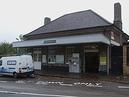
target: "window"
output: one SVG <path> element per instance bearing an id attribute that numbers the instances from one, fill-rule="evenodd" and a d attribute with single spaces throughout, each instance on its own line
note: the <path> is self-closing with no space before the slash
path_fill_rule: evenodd
<path id="1" fill-rule="evenodd" d="M 56 55 L 56 63 L 64 64 L 64 55 Z"/>
<path id="2" fill-rule="evenodd" d="M 66 49 L 65 62 L 67 65 L 69 62 L 69 61 L 72 57 L 72 55 L 74 51 L 74 47 L 67 47 Z"/>
<path id="3" fill-rule="evenodd" d="M 56 62 L 56 56 L 54 55 L 48 55 L 48 63 L 53 64 L 57 63 Z"/>
<path id="4" fill-rule="evenodd" d="M 34 52 L 33 56 L 33 60 L 36 62 L 41 62 L 41 52 L 39 51 L 40 52 L 36 51 L 38 52 Z"/>
<path id="5" fill-rule="evenodd" d="M 53 64 L 57 63 L 58 64 L 64 64 L 64 55 L 48 55 L 48 63 Z"/>
<path id="6" fill-rule="evenodd" d="M 36 61 L 37 61 L 37 54 L 34 54 L 33 56 L 33 60 Z"/>
<path id="7" fill-rule="evenodd" d="M 9 60 L 8 62 L 7 60 L 7 65 L 16 65 L 16 60 Z"/>
<path id="8" fill-rule="evenodd" d="M 2 60 L 0 60 L 0 66 L 2 66 Z"/>
<path id="9" fill-rule="evenodd" d="M 39 54 L 41 53 L 37 54 L 38 58 L 38 62 L 41 62 L 41 54 Z"/>
<path id="10" fill-rule="evenodd" d="M 51 46 L 53 47 L 48 47 L 48 64 L 55 64 L 56 62 L 56 46 Z"/>
<path id="11" fill-rule="evenodd" d="M 51 46 L 52 47 L 48 47 L 48 64 L 64 64 L 64 48 L 63 47 Z"/>

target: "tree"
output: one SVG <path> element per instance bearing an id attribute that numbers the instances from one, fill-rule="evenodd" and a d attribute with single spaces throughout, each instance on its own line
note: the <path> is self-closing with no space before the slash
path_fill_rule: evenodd
<path id="1" fill-rule="evenodd" d="M 9 55 L 16 54 L 16 50 L 12 47 L 12 44 L 5 42 L 1 42 L 0 45 L 0 56 L 5 56 Z"/>

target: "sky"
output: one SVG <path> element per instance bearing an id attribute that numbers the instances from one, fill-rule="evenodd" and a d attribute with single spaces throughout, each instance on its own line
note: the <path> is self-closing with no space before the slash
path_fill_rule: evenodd
<path id="1" fill-rule="evenodd" d="M 50 17 L 52 21 L 53 20 L 65 14 L 71 13 L 73 12 L 82 11 L 86 10 L 91 9 L 103 17 L 110 22 L 113 23 L 114 17 L 114 3 L 118 2 L 121 4 L 122 8 L 122 13 L 123 31 L 128 34 L 129 34 L 129 0 L 0 0 L 0 42 L 9 42 L 11 43 L 18 40 L 15 39 L 18 38 L 20 34 L 24 35 L 34 30 L 43 25 L 44 25 L 44 18 L 46 17 Z"/>

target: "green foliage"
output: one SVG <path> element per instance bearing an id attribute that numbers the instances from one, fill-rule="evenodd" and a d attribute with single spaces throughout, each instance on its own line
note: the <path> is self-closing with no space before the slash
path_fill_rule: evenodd
<path id="1" fill-rule="evenodd" d="M 16 51 L 12 46 L 12 44 L 5 42 L 1 42 L 0 45 L 0 56 L 5 56 L 13 54 L 17 53 L 16 52 Z"/>

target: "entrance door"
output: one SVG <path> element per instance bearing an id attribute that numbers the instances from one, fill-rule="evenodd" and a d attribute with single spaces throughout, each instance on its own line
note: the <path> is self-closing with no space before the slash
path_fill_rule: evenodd
<path id="1" fill-rule="evenodd" d="M 99 56 L 98 52 L 86 52 L 85 55 L 85 72 L 92 73 L 97 73 L 99 68 Z"/>
<path id="2" fill-rule="evenodd" d="M 112 46 L 111 51 L 111 74 L 114 75 L 122 75 L 123 71 L 123 47 L 119 46 L 121 47 L 117 46 Z"/>
<path id="3" fill-rule="evenodd" d="M 34 53 L 33 57 L 34 61 L 34 69 L 39 70 L 41 70 L 41 51 L 34 51 L 33 55 Z"/>

